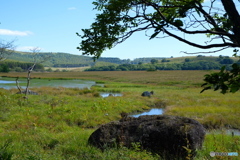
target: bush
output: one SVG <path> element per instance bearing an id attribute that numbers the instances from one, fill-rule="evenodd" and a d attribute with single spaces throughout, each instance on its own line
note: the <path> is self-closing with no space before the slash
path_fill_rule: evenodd
<path id="1" fill-rule="evenodd" d="M 24 70 L 20 67 L 15 67 L 14 71 L 19 72 L 23 72 Z"/>
<path id="2" fill-rule="evenodd" d="M 12 141 L 6 141 L 0 148 L 0 160 L 11 160 L 13 155 L 13 152 L 9 151 L 9 149 L 8 149 L 11 142 Z"/>
<path id="3" fill-rule="evenodd" d="M 5 64 L 3 64 L 0 68 L 0 72 L 3 72 L 8 73 L 10 71 L 9 67 Z"/>

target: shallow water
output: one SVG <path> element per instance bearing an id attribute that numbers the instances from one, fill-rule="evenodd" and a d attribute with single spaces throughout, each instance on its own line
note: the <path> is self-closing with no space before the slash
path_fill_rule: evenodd
<path id="1" fill-rule="evenodd" d="M 121 93 L 112 93 L 106 92 L 102 92 L 100 93 L 101 97 L 105 98 L 111 96 L 115 97 L 119 96 L 123 96 L 122 95 Z"/>
<path id="2" fill-rule="evenodd" d="M 77 79 L 73 80 L 57 80 L 39 79 L 31 79 L 30 83 L 30 87 L 40 87 L 44 86 L 57 87 L 76 88 L 91 88 L 91 86 L 96 85 L 95 81 L 81 80 Z M 12 78 L 0 77 L 0 88 L 9 89 L 13 88 L 17 88 L 15 78 Z M 26 88 L 27 80 L 23 78 L 20 78 L 18 81 L 20 87 L 22 88 Z"/>
<path id="3" fill-rule="evenodd" d="M 207 131 L 207 134 L 223 134 L 236 136 L 240 136 L 240 130 L 234 129 L 227 129 L 225 130 L 215 130 Z"/>
<path id="4" fill-rule="evenodd" d="M 17 83 L 14 81 L 12 81 L 0 80 L 0 84 L 6 84 L 13 83 Z"/>
<path id="5" fill-rule="evenodd" d="M 136 118 L 140 116 L 147 115 L 162 115 L 164 111 L 163 110 L 162 108 L 153 108 L 145 112 L 139 114 L 135 114 L 131 115 L 131 117 L 135 117 Z"/>

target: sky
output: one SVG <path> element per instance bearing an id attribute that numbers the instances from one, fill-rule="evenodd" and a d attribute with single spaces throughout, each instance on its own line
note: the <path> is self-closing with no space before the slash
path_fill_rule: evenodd
<path id="1" fill-rule="evenodd" d="M 81 41 L 81 38 L 76 35 L 76 31 L 81 34 L 81 29 L 89 28 L 94 21 L 96 13 L 92 4 L 93 0 L 14 0 L 1 0 L 0 11 L 0 40 L 8 41 L 15 40 L 16 50 L 19 51 L 30 51 L 30 49 L 37 47 L 43 52 L 59 52 L 82 55 L 82 52 L 76 49 Z M 190 46 L 172 38 L 160 39 L 155 39 L 149 40 L 149 37 L 145 37 L 145 32 L 140 32 L 135 34 L 123 43 L 118 45 L 111 49 L 103 52 L 102 57 L 117 57 L 121 59 L 132 59 L 146 57 L 169 57 L 196 56 L 182 53 L 182 51 L 186 51 L 190 53 L 194 53 L 204 51 Z M 229 49 L 222 52 L 207 54 L 209 56 L 217 56 L 221 55 L 232 56 L 232 49 Z M 205 37 L 194 37 L 201 42 L 207 41 Z M 208 0 L 205 0 L 207 4 Z"/>

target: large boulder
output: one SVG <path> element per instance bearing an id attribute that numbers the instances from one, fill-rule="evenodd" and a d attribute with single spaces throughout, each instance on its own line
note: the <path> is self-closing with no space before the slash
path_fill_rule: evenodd
<path id="1" fill-rule="evenodd" d="M 157 153 L 165 159 L 178 159 L 193 158 L 196 154 L 196 150 L 201 148 L 203 143 L 205 134 L 205 130 L 203 126 L 197 121 L 189 118 L 183 117 L 164 115 L 154 115 L 150 116 L 141 116 L 137 118 L 131 117 L 124 118 L 118 121 L 111 122 L 102 126 L 92 133 L 88 140 L 89 144 L 93 145 L 99 148 L 103 149 L 107 147 L 118 146 L 124 146 L 130 148 L 133 143 L 139 143 L 142 149 L 145 149 L 154 153 Z"/>

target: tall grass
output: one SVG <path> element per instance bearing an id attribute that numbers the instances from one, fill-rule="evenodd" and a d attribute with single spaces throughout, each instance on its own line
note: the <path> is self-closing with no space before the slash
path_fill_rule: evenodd
<path id="1" fill-rule="evenodd" d="M 173 83 L 180 84 L 177 86 L 180 86 L 184 84 L 195 83 L 199 84 L 203 83 L 203 79 L 204 75 L 209 73 L 213 71 L 200 71 L 196 70 L 198 71 L 157 71 L 153 72 L 141 71 L 102 71 L 80 72 L 59 72 L 43 73 L 37 72 L 32 74 L 32 78 L 73 78 L 102 81 L 115 82 L 139 83 L 144 84 L 156 84 L 160 85 L 169 84 L 175 84 Z M 26 77 L 26 73 L 22 72 L 11 72 L 9 73 L 1 73 L 1 76 L 16 77 Z"/>
<path id="2" fill-rule="evenodd" d="M 199 152 L 196 158 L 197 159 L 201 160 L 204 159 L 208 159 L 219 160 L 219 159 L 226 160 L 224 159 L 238 160 L 239 158 L 239 156 L 218 156 L 212 157 L 210 156 L 210 152 L 217 152 L 221 153 L 235 152 L 239 154 L 240 148 L 240 136 L 237 136 L 227 135 L 223 130 L 222 133 L 215 133 L 207 134 L 205 138 L 205 142 L 204 142 L 202 150 Z"/>
<path id="3" fill-rule="evenodd" d="M 67 72 L 61 73 L 42 74 L 34 72 L 33 76 L 44 78 L 80 78 L 100 81 L 105 83 L 105 87 L 92 87 L 92 89 L 64 88 L 53 88 L 49 87 L 33 88 L 30 89 L 40 94 L 38 96 L 32 95 L 28 95 L 28 99 L 24 99 L 22 94 L 14 94 L 18 91 L 15 89 L 8 90 L 0 89 L 0 157 L 4 155 L 12 159 L 100 159 L 159 159 L 159 155 L 154 155 L 146 151 L 141 151 L 138 145 L 133 149 L 128 149 L 123 147 L 117 148 L 110 148 L 102 152 L 102 151 L 87 144 L 88 137 L 98 126 L 121 118 L 120 113 L 125 112 L 129 113 L 136 112 L 140 112 L 151 107 L 165 107 L 165 114 L 190 117 L 199 121 L 208 129 L 233 128 L 240 129 L 240 123 L 239 119 L 240 115 L 240 93 L 222 95 L 217 92 L 209 91 L 199 94 L 201 88 L 197 85 L 202 83 L 202 77 L 207 71 L 198 71 L 194 72 L 190 71 L 167 71 L 165 72 L 75 72 L 71 74 Z M 220 152 L 239 152 L 239 136 L 234 136 L 223 134 L 207 134 L 204 142 L 203 149 L 199 151 L 196 159 L 210 159 L 209 155 L 211 151 Z M 124 96 L 102 98 L 98 92 L 121 92 Z M 141 93 L 146 90 L 150 91 L 153 90 L 154 94 L 151 98 L 145 97 L 141 97 Z M 22 76 L 10 73 L 9 76 Z"/>

